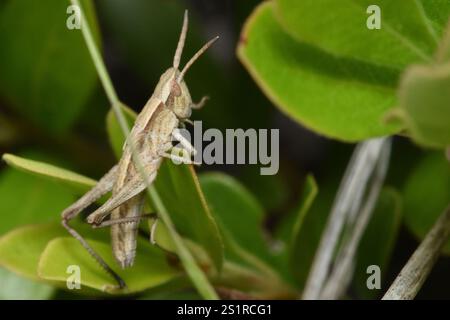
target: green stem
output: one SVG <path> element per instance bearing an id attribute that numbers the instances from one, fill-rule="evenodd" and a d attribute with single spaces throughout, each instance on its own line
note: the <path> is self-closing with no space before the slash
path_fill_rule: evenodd
<path id="1" fill-rule="evenodd" d="M 138 170 L 147 186 L 147 192 L 158 210 L 159 215 L 166 226 L 176 247 L 177 253 L 189 277 L 200 294 L 206 299 L 219 299 L 212 286 L 209 282 L 206 276 L 196 263 L 194 258 L 185 245 L 180 236 L 177 232 L 168 212 L 154 187 L 149 182 L 140 158 L 134 146 L 134 142 L 129 140 L 129 146 L 132 152 L 134 164 Z M 89 25 L 86 20 L 81 6 L 78 0 L 71 0 L 72 4 L 79 7 L 81 13 L 82 33 L 94 64 L 108 98 L 125 137 L 128 137 L 130 130 L 121 109 L 121 104 L 105 66 L 102 58 L 94 41 Z"/>

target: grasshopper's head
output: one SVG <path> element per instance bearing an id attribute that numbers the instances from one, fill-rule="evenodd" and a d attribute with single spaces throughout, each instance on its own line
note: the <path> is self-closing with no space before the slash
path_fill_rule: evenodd
<path id="1" fill-rule="evenodd" d="M 188 88 L 184 80 L 184 76 L 190 67 L 219 37 L 214 38 L 208 42 L 189 60 L 181 71 L 179 69 L 180 61 L 187 33 L 188 19 L 187 10 L 185 10 L 183 25 L 173 62 L 173 66 L 164 72 L 161 77 L 156 90 L 161 93 L 161 98 L 165 103 L 165 105 L 173 111 L 178 118 L 182 119 L 186 119 L 191 116 L 192 108 L 191 110 L 192 100 Z"/>

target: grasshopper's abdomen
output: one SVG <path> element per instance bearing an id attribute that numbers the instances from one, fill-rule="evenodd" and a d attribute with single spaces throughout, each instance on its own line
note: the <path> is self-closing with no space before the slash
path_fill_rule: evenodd
<path id="1" fill-rule="evenodd" d="M 132 222 L 128 223 L 111 225 L 112 245 L 113 252 L 116 259 L 122 268 L 126 268 L 133 265 L 136 253 L 138 230 L 139 222 Z M 142 214 L 144 200 L 144 196 L 142 193 L 127 201 L 113 212 L 111 218 L 114 219 L 138 216 Z"/>
<path id="2" fill-rule="evenodd" d="M 172 138 L 172 132 L 178 127 L 178 120 L 174 113 L 167 108 L 163 107 L 156 111 L 146 129 L 145 135 L 136 134 L 144 139 L 135 143 L 136 146 L 144 162 L 145 168 L 150 181 L 154 180 L 160 165 L 162 153 L 169 150 Z M 133 266 L 136 251 L 139 221 L 132 222 L 117 224 L 111 226 L 111 234 L 113 254 L 122 268 Z M 143 214 L 144 194 L 140 193 L 112 211 L 111 216 L 111 220 L 141 216 Z M 131 151 L 126 148 L 119 164 L 119 171 L 115 185 L 113 189 L 113 196 L 128 182 L 130 178 L 139 174 L 136 169 L 131 158 Z"/>

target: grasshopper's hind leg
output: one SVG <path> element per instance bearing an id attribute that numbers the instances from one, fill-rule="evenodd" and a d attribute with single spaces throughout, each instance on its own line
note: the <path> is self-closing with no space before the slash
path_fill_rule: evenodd
<path id="1" fill-rule="evenodd" d="M 156 213 L 147 213 L 149 214 L 144 214 L 137 216 L 114 219 L 111 219 L 106 221 L 102 221 L 99 225 L 93 224 L 92 227 L 95 228 L 101 228 L 110 226 L 118 224 L 128 223 L 137 222 L 143 219 L 153 219 L 157 217 Z"/>
<path id="2" fill-rule="evenodd" d="M 112 189 L 114 183 L 116 179 L 118 166 L 116 164 L 108 173 L 104 175 L 96 185 L 81 198 L 62 212 L 62 220 L 61 222 L 63 226 L 74 238 L 78 240 L 81 244 L 89 253 L 101 266 L 104 270 L 114 278 L 118 282 L 119 288 L 126 288 L 126 285 L 123 279 L 115 272 L 111 268 L 77 231 L 69 225 L 70 220 L 78 216 L 81 211 L 86 208 Z"/>
<path id="3" fill-rule="evenodd" d="M 116 280 L 120 289 L 123 289 L 127 287 L 125 282 L 104 260 L 87 242 L 77 231 L 68 225 L 69 220 L 62 219 L 62 224 L 74 238 L 76 238 L 88 252 L 100 265 L 102 268 Z"/>
<path id="4" fill-rule="evenodd" d="M 156 213 L 146 213 L 148 214 L 143 214 L 138 216 L 130 217 L 115 219 L 104 221 L 97 225 L 93 224 L 92 227 L 95 228 L 101 228 L 108 227 L 113 225 L 120 224 L 136 222 L 140 221 L 144 219 L 150 219 L 154 221 L 150 229 L 150 243 L 154 245 L 157 245 L 155 238 L 155 234 L 158 222 L 158 217 Z"/>

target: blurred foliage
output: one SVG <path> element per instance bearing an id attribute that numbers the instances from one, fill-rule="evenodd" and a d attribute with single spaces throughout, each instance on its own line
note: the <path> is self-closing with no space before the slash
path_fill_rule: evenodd
<path id="1" fill-rule="evenodd" d="M 346 141 L 360 141 L 371 137 L 392 134 L 404 129 L 420 144 L 442 148 L 450 144 L 450 131 L 447 120 L 450 115 L 450 99 L 448 95 L 449 73 L 448 60 L 434 62 L 433 53 L 439 50 L 447 53 L 448 39 L 440 40 L 446 24 L 441 15 L 435 15 L 430 2 L 409 0 L 393 2 L 388 0 L 369 1 L 363 0 L 347 0 L 343 3 L 331 0 L 317 1 L 274 0 L 262 3 L 250 16 L 242 32 L 238 52 L 239 57 L 266 95 L 281 109 L 300 123 L 321 134 Z M 368 16 L 366 10 L 369 5 L 377 5 L 382 8 L 381 29 L 373 30 L 365 27 Z M 398 78 L 407 66 L 418 63 L 428 65 L 420 69 L 408 68 L 397 93 Z M 450 16 L 450 3 L 438 2 L 439 7 Z M 385 115 L 388 110 L 391 120 L 395 116 L 403 121 L 385 121 Z M 399 103 L 402 111 L 391 112 Z"/>
<path id="2" fill-rule="evenodd" d="M 85 105 L 96 84 L 96 73 L 79 32 L 72 32 L 64 27 L 67 16 L 62 14 L 66 12 L 68 2 L 57 0 L 48 0 L 44 1 L 7 1 L 0 13 L 0 42 L 2 46 L 0 53 L 0 91 L 3 97 L 9 101 L 11 106 L 41 127 L 54 133 L 60 133 L 66 131 L 77 119 Z M 86 13 L 98 39 L 97 23 L 94 16 L 92 4 L 90 0 L 84 2 Z"/>
<path id="3" fill-rule="evenodd" d="M 219 33 L 222 38 L 185 76 L 194 100 L 206 95 L 211 98 L 205 108 L 194 112 L 193 120 L 202 119 L 204 128 L 281 128 L 280 174 L 260 177 L 257 166 L 219 166 L 199 169 L 198 179 L 192 167 L 164 162 L 155 185 L 180 234 L 213 285 L 222 289 L 235 289 L 256 298 L 296 298 L 302 290 L 351 150 L 349 145 L 326 140 L 313 140 L 311 133 L 298 130 L 298 123 L 322 135 L 344 141 L 360 141 L 370 137 L 398 133 L 406 134 L 421 145 L 442 149 L 449 145 L 448 42 L 442 41 L 450 12 L 450 4 L 447 0 L 390 1 L 345 0 L 346 5 L 330 0 L 225 1 L 221 2 L 146 0 L 83 0 L 82 4 L 98 45 L 102 48 L 107 66 L 120 97 L 130 108 L 123 108 L 131 124 L 151 93 L 161 73 L 171 65 L 184 9 L 190 8 L 190 24 L 182 65 L 207 40 Z M 120 271 L 111 253 L 108 229 L 93 230 L 83 222 L 84 214 L 73 225 L 127 282 L 130 291 L 116 292 L 113 281 L 59 224 L 60 212 L 95 183 L 96 179 L 106 172 L 121 154 L 123 137 L 96 78 L 96 73 L 80 32 L 66 29 L 68 0 L 7 0 L 0 2 L 0 147 L 5 163 L 0 164 L 0 299 L 26 298 L 33 299 L 100 297 L 113 293 L 130 294 L 141 299 L 199 299 L 175 254 L 166 227 L 160 223 L 156 236 L 160 248 L 150 245 L 148 239 L 149 226 L 142 224 L 135 266 Z M 356 298 L 376 298 L 381 292 L 368 291 L 365 286 L 367 265 L 376 264 L 381 267 L 384 279 L 396 257 L 393 252 L 402 223 L 418 238 L 423 237 L 450 200 L 450 167 L 442 152 L 424 152 L 402 139 L 396 140 L 387 185 L 383 190 L 373 216 L 358 249 L 351 295 Z M 384 28 L 373 32 L 365 28 L 368 2 L 382 6 Z M 82 291 L 66 290 L 67 265 L 81 265 Z M 311 149 L 299 147 L 307 140 L 318 141 Z M 279 115 L 271 102 L 281 109 L 293 122 Z M 312 153 L 313 166 L 306 164 L 307 153 Z M 444 253 L 450 254 L 450 243 Z"/>
<path id="4" fill-rule="evenodd" d="M 405 215 L 405 222 L 407 225 L 417 237 L 423 238 L 436 220 L 441 212 L 445 209 L 450 201 L 450 164 L 442 153 L 430 153 L 419 158 L 416 165 L 404 185 L 403 194 L 405 205 L 404 209 Z M 450 254 L 450 240 L 444 249 L 445 253 Z"/>

